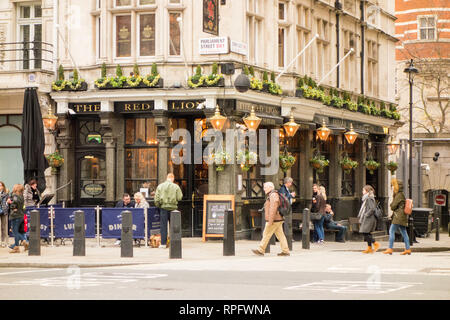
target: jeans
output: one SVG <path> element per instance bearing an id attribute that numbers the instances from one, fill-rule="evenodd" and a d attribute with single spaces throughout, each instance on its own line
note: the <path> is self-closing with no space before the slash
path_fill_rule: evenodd
<path id="1" fill-rule="evenodd" d="M 161 245 L 165 245 L 167 244 L 168 228 L 168 222 L 170 222 L 170 211 L 164 209 L 160 209 L 160 225 L 161 241 Z"/>
<path id="2" fill-rule="evenodd" d="M 289 253 L 289 249 L 288 245 L 287 240 L 283 231 L 283 221 L 278 221 L 280 222 L 273 222 L 273 224 L 269 226 L 267 221 L 263 233 L 263 237 L 261 241 L 258 249 L 261 253 L 265 253 L 265 250 L 273 234 L 276 236 L 280 243 L 282 252 L 285 253 Z"/>
<path id="3" fill-rule="evenodd" d="M 314 227 L 313 241 L 316 242 L 320 240 L 324 240 L 324 230 L 323 226 L 325 217 L 323 215 L 322 218 L 319 220 L 315 220 L 313 221 Z"/>
<path id="4" fill-rule="evenodd" d="M 406 227 L 401 225 L 395 224 L 391 224 L 389 232 L 389 248 L 391 248 L 392 249 L 394 244 L 395 238 L 395 234 L 398 228 L 399 229 L 400 229 L 405 245 L 406 250 L 409 250 L 410 248 L 410 243 L 408 234 L 406 230 Z"/>
<path id="5" fill-rule="evenodd" d="M 334 223 L 330 223 L 325 227 L 330 230 L 338 230 L 338 232 L 336 236 L 336 241 L 346 240 L 344 238 L 344 237 L 346 233 L 347 229 L 347 227 L 345 226 L 338 226 L 338 224 Z"/>
<path id="6" fill-rule="evenodd" d="M 26 239 L 25 234 L 20 233 L 19 231 L 19 227 L 21 223 L 24 219 L 22 218 L 11 219 L 11 226 L 15 241 L 14 246 L 11 246 L 11 248 L 13 248 L 20 245 L 20 241 L 25 240 L 26 242 Z"/>

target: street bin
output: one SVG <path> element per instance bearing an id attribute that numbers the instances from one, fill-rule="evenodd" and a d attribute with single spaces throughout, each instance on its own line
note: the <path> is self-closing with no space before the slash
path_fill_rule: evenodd
<path id="1" fill-rule="evenodd" d="M 413 208 L 412 213 L 413 222 L 416 233 L 418 235 L 421 237 L 427 237 L 432 230 L 433 226 L 432 223 L 432 219 L 433 209 L 431 208 Z"/>

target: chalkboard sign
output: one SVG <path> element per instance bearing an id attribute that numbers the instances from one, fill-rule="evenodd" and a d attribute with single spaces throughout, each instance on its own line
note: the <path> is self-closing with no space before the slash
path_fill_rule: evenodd
<path id="1" fill-rule="evenodd" d="M 234 195 L 204 195 L 203 218 L 203 233 L 202 240 L 205 241 L 207 237 L 224 237 L 224 219 L 226 210 L 232 209 L 234 214 Z"/>

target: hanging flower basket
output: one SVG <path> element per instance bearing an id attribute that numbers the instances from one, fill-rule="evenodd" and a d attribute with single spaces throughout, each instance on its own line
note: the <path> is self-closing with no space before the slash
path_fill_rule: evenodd
<path id="1" fill-rule="evenodd" d="M 61 167 L 64 162 L 64 159 L 58 151 L 55 151 L 55 152 L 46 156 L 47 159 L 51 168 L 52 168 L 52 173 L 56 173 L 57 172 L 57 168 Z"/>
<path id="2" fill-rule="evenodd" d="M 236 160 L 238 164 L 240 164 L 242 171 L 246 172 L 250 170 L 257 162 L 258 157 L 256 153 L 247 150 L 243 151 L 239 151 L 236 156 Z"/>
<path id="3" fill-rule="evenodd" d="M 285 153 L 281 153 L 279 157 L 280 163 L 280 167 L 283 172 L 287 172 L 294 164 L 296 160 L 296 159 L 292 154 L 288 152 L 283 152 Z"/>
<path id="4" fill-rule="evenodd" d="M 344 156 L 339 162 L 342 168 L 346 174 L 350 174 L 352 170 L 358 166 L 358 164 L 356 161 L 350 160 L 352 159 L 347 156 Z"/>
<path id="5" fill-rule="evenodd" d="M 380 165 L 380 163 L 375 161 L 376 160 L 371 159 L 364 162 L 364 163 L 366 167 L 369 171 L 370 174 L 374 174 L 374 172 Z"/>
<path id="6" fill-rule="evenodd" d="M 398 168 L 398 164 L 396 162 L 392 161 L 391 161 L 386 164 L 387 169 L 391 172 L 391 173 L 393 176 Z"/>
<path id="7" fill-rule="evenodd" d="M 226 164 L 230 162 L 231 158 L 231 155 L 228 153 L 224 151 L 218 151 L 220 152 L 210 154 L 210 160 L 215 166 L 217 172 L 224 171 L 225 167 Z"/>
<path id="8" fill-rule="evenodd" d="M 325 157 L 320 155 L 317 155 L 310 159 L 310 165 L 319 173 L 323 173 L 324 168 L 329 165 L 329 160 L 325 159 Z"/>

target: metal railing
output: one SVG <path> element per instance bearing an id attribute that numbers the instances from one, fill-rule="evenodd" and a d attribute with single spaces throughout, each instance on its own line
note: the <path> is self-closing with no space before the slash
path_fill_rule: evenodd
<path id="1" fill-rule="evenodd" d="M 51 71 L 53 70 L 53 46 L 52 44 L 40 41 L 24 41 L 20 42 L 0 42 L 0 71 L 34 70 L 39 69 Z"/>

